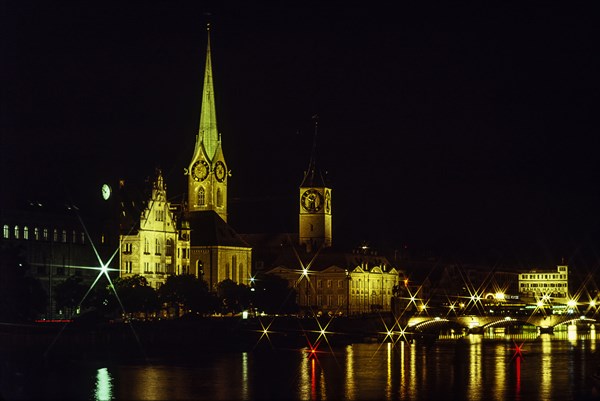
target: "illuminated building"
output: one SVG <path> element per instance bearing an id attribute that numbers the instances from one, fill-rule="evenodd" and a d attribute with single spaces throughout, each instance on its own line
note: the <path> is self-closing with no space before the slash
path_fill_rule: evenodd
<path id="1" fill-rule="evenodd" d="M 210 44 L 210 31 L 208 31 L 205 71 L 199 129 L 191 161 L 186 172 L 188 179 L 188 196 L 184 219 L 189 223 L 191 246 L 190 262 L 191 272 L 207 282 L 210 290 L 216 290 L 217 284 L 224 280 L 229 279 L 237 283 L 248 285 L 251 277 L 252 249 L 232 227 L 227 224 L 227 187 L 230 174 L 223 153 L 221 135 L 217 129 Z"/>
<path id="2" fill-rule="evenodd" d="M 308 169 L 305 173 L 299 189 L 299 220 L 298 233 L 273 235 L 248 234 L 242 235 L 253 247 L 257 269 L 286 279 L 290 287 L 295 289 L 297 304 L 307 312 L 329 314 L 347 314 L 366 313 L 378 311 L 390 311 L 394 286 L 398 285 L 401 279 L 402 272 L 392 265 L 386 257 L 364 245 L 352 251 L 341 251 L 333 247 L 332 222 L 332 190 L 323 173 L 317 168 L 316 139 L 313 143 Z"/>
<path id="3" fill-rule="evenodd" d="M 140 232 L 133 235 L 126 235 L 122 238 L 121 259 L 121 275 L 139 274 L 147 278 L 153 287 L 158 288 L 170 274 L 193 274 L 207 282 L 210 290 L 215 292 L 218 283 L 226 279 L 248 285 L 251 275 L 252 249 L 227 222 L 227 190 L 230 173 L 223 153 L 221 136 L 217 129 L 210 44 L 210 36 L 208 36 L 199 128 L 190 163 L 184 172 L 187 177 L 187 199 L 180 204 L 172 204 L 167 201 L 165 184 L 160 173 L 155 182 L 150 198 L 146 201 L 146 207 L 141 214 Z"/>
<path id="4" fill-rule="evenodd" d="M 556 269 L 533 269 L 519 274 L 519 291 L 522 299 L 533 304 L 541 300 L 547 301 L 548 304 L 553 302 L 565 304 L 568 300 L 569 294 L 568 266 L 562 265 L 558 265 Z"/>
<path id="5" fill-rule="evenodd" d="M 169 275 L 189 273 L 190 240 L 189 230 L 185 229 L 185 222 L 179 222 L 174 208 L 168 200 L 166 187 L 161 170 L 157 168 L 156 175 L 151 183 L 150 194 L 149 198 L 142 203 L 143 207 L 142 212 L 122 210 L 123 217 L 133 213 L 131 220 L 135 223 L 131 226 L 121 224 L 125 232 L 120 237 L 120 277 L 139 275 L 144 276 L 150 286 L 157 289 L 164 283 Z M 178 224 L 184 226 L 179 228 Z"/>

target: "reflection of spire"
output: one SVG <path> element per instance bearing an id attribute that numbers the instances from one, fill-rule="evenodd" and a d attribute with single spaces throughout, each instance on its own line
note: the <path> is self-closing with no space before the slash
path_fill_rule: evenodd
<path id="1" fill-rule="evenodd" d="M 313 143 L 310 156 L 309 165 L 302 182 L 301 187 L 320 186 L 325 186 L 324 180 L 322 176 L 319 171 L 317 171 L 316 163 L 317 155 L 316 157 L 317 144 L 318 122 L 318 115 L 311 116 L 315 123 L 315 128 L 313 138 Z"/>
<path id="2" fill-rule="evenodd" d="M 206 61 L 202 99 L 200 121 L 198 140 L 196 146 L 202 143 L 206 152 L 208 157 L 212 159 L 214 155 L 218 139 L 218 133 L 216 121 L 216 114 L 214 96 L 210 44 L 210 24 L 207 24 L 207 33 L 208 39 L 207 44 Z"/>

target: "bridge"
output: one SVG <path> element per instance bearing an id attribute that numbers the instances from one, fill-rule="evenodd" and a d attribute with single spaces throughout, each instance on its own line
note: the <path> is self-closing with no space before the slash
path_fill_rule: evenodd
<path id="1" fill-rule="evenodd" d="M 569 325 L 573 324 L 582 325 L 588 325 L 597 323 L 597 319 L 589 318 L 584 316 L 564 315 L 495 316 L 491 315 L 464 315 L 459 316 L 438 317 L 426 316 L 414 316 L 408 319 L 407 332 L 429 332 L 440 331 L 449 328 L 455 328 L 466 329 L 469 333 L 478 334 L 483 333 L 487 328 L 496 327 L 505 327 L 517 325 L 530 325 L 535 326 L 539 329 L 541 333 L 552 333 L 555 328 L 562 325 Z"/>

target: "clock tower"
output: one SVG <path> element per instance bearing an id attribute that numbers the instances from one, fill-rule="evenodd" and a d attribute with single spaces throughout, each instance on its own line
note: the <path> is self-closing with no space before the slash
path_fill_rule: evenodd
<path id="1" fill-rule="evenodd" d="M 318 122 L 315 121 L 315 132 L 313 140 L 313 145 L 308 170 L 304 172 L 304 177 L 299 189 L 299 244 L 305 247 L 308 253 L 316 250 L 321 247 L 331 247 L 332 243 L 332 224 L 331 189 L 327 184 L 326 180 L 316 166 L 316 146 L 317 126 Z"/>
<path id="2" fill-rule="evenodd" d="M 230 174 L 225 161 L 222 149 L 221 137 L 217 130 L 210 46 L 210 25 L 207 29 L 208 37 L 204 81 L 199 128 L 192 159 L 185 173 L 188 177 L 188 212 L 214 211 L 227 223 L 227 188 L 228 178 Z"/>

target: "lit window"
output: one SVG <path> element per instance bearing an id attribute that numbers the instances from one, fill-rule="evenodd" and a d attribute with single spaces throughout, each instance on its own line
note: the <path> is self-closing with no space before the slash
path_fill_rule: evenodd
<path id="1" fill-rule="evenodd" d="M 198 198 L 197 203 L 198 201 L 198 205 L 203 206 L 206 204 L 206 193 L 204 188 L 202 187 L 200 187 L 198 191 Z"/>
<path id="2" fill-rule="evenodd" d="M 49 236 L 48 230 L 49 229 L 45 228 L 43 230 L 43 240 L 47 241 L 48 239 L 48 234 Z"/>
<path id="3" fill-rule="evenodd" d="M 6 239 L 8 239 L 10 235 L 10 233 L 9 226 L 5 224 L 3 227 L 3 237 Z"/>
<path id="4" fill-rule="evenodd" d="M 23 238 L 26 240 L 30 239 L 29 238 L 29 230 L 28 226 L 25 226 L 24 229 L 23 234 Z"/>
<path id="5" fill-rule="evenodd" d="M 40 228 L 36 227 L 34 229 L 34 238 L 35 240 L 39 240 L 39 229 Z"/>
<path id="6" fill-rule="evenodd" d="M 14 237 L 15 239 L 19 239 L 19 227 L 17 224 L 14 228 Z"/>
<path id="7" fill-rule="evenodd" d="M 58 231 L 59 230 L 55 229 L 53 231 L 53 241 L 58 242 Z"/>
<path id="8" fill-rule="evenodd" d="M 66 230 L 62 230 L 62 242 L 65 243 L 67 242 L 67 234 Z"/>

